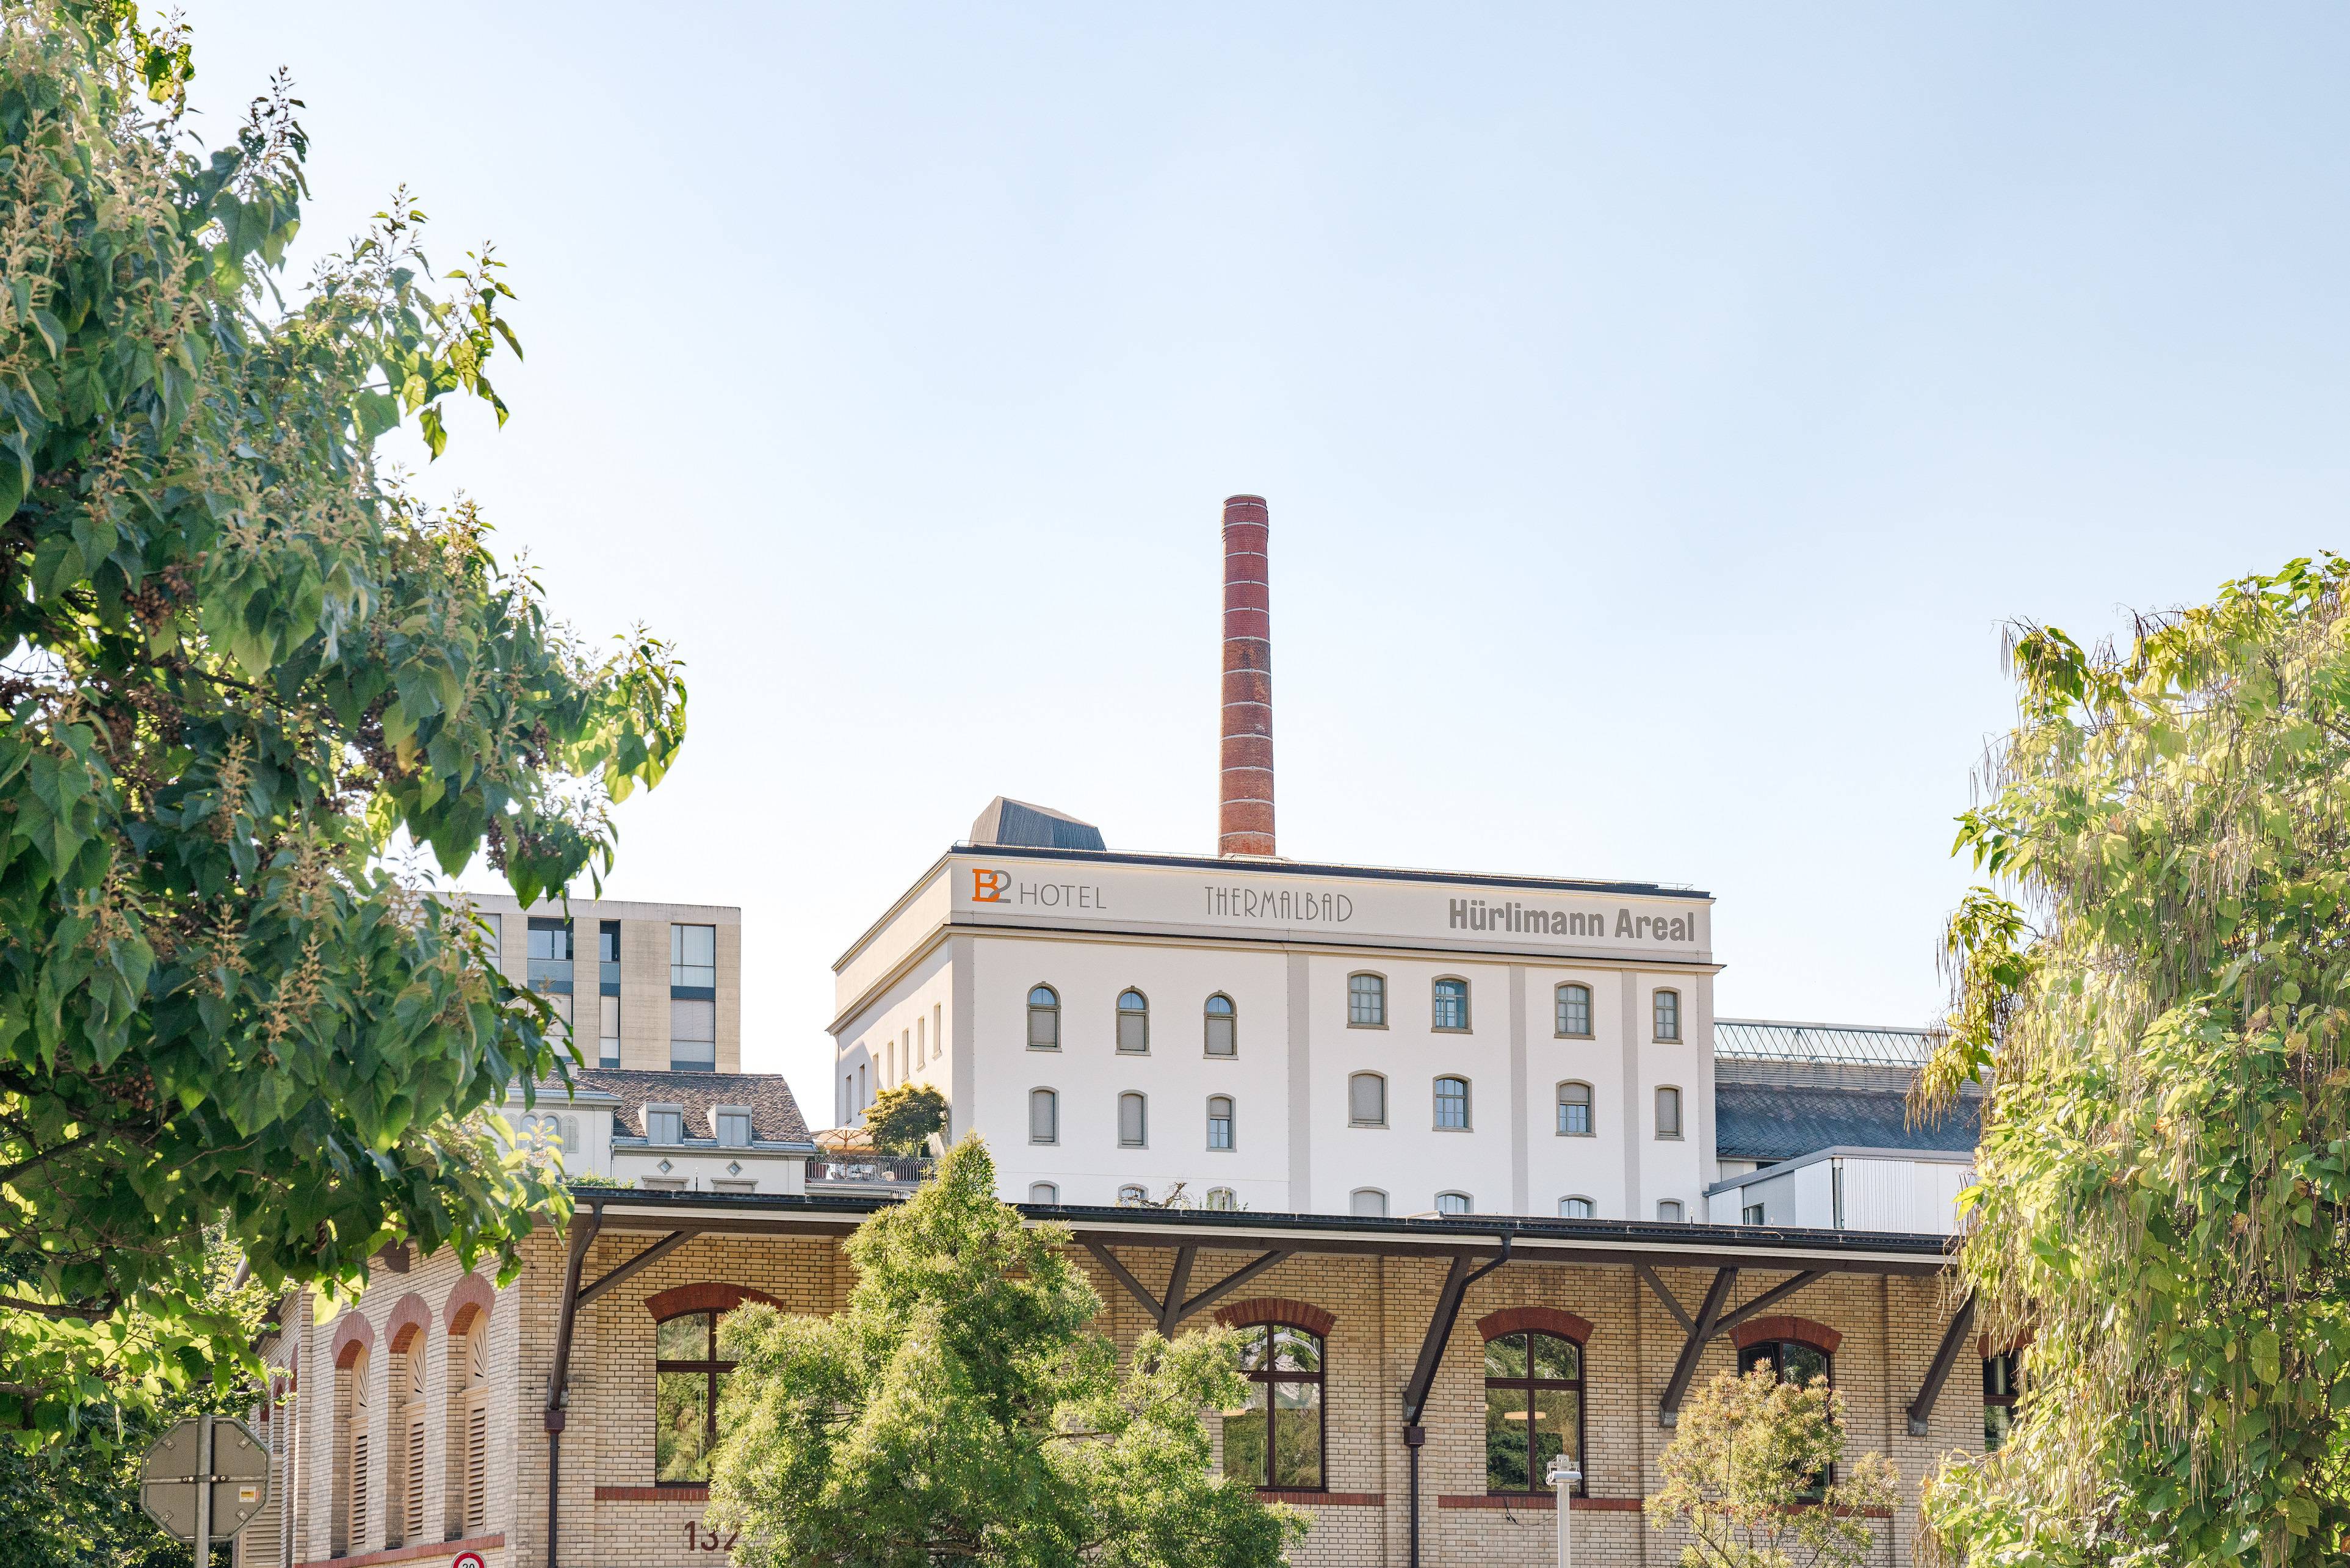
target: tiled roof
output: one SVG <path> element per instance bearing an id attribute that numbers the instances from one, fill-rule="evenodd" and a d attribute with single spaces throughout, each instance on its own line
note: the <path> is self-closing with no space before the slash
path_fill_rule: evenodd
<path id="1" fill-rule="evenodd" d="M 1934 1124 L 1913 1127 L 1908 1122 L 1906 1097 L 1899 1093 L 1721 1084 L 1715 1088 L 1715 1137 L 1717 1156 L 1722 1158 L 1783 1160 L 1837 1146 L 1967 1153 L 1975 1147 L 1980 1133 L 1981 1102 L 1965 1100 Z"/>
<path id="2" fill-rule="evenodd" d="M 1714 1045 L 1716 1056 L 1769 1060 L 1922 1066 L 1943 1036 L 1938 1030 L 1875 1025 L 1857 1025 L 1721 1018 L 1714 1025 Z"/>
<path id="3" fill-rule="evenodd" d="M 768 1074 L 724 1074 L 587 1068 L 575 1070 L 574 1075 L 582 1085 L 611 1094 L 623 1103 L 614 1114 L 616 1136 L 642 1137 L 642 1107 L 648 1104 L 681 1106 L 685 1114 L 686 1132 L 693 1137 L 712 1137 L 715 1133 L 711 1113 L 718 1106 L 745 1106 L 751 1110 L 754 1139 L 764 1142 L 807 1142 L 810 1133 L 784 1075 Z"/>

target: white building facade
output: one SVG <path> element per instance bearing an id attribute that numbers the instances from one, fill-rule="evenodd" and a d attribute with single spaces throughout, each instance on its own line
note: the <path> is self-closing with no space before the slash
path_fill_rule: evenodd
<path id="1" fill-rule="evenodd" d="M 947 853 L 836 963 L 836 1115 L 853 1121 L 885 1086 L 933 1085 L 949 1101 L 952 1136 L 976 1131 L 989 1142 L 1007 1199 L 1085 1204 L 1164 1199 L 1176 1187 L 1202 1206 L 1304 1213 L 1489 1213 L 1643 1220 L 1700 1219 L 1716 1170 L 1711 1123 L 1713 975 L 1710 895 L 1661 885 L 1447 874 L 1251 859 L 977 844 Z"/>

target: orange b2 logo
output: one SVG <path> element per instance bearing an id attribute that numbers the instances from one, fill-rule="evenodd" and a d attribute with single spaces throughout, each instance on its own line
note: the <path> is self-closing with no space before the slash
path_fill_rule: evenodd
<path id="1" fill-rule="evenodd" d="M 972 873 L 974 880 L 972 898 L 975 902 L 1003 902 L 1003 894 L 1009 884 L 1008 873 L 1002 870 L 974 868 Z"/>

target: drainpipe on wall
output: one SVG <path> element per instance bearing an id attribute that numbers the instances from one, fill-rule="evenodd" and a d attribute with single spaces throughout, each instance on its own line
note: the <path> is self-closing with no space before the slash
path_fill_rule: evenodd
<path id="1" fill-rule="evenodd" d="M 560 1448 L 567 1402 L 567 1367 L 576 1323 L 580 1279 L 587 1252 L 600 1230 L 603 1197 L 590 1198 L 591 1212 L 588 1226 L 573 1233 L 565 1280 L 554 1364 L 550 1373 L 544 1426 L 548 1439 L 546 1568 L 558 1568 Z"/>

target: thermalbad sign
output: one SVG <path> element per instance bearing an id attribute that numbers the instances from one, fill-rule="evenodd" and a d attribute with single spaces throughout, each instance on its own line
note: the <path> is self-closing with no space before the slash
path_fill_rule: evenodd
<path id="1" fill-rule="evenodd" d="M 1675 957 L 1698 957 L 1710 948 L 1709 899 L 1700 895 L 1614 895 L 1574 891 L 1471 889 L 1434 880 L 1378 876 L 1336 877 L 1233 868 L 973 858 L 949 867 L 955 915 L 972 922 L 1306 939 L 1317 935 L 1365 942 L 1402 941 L 1462 948 L 1576 951 L 1663 950 Z"/>

